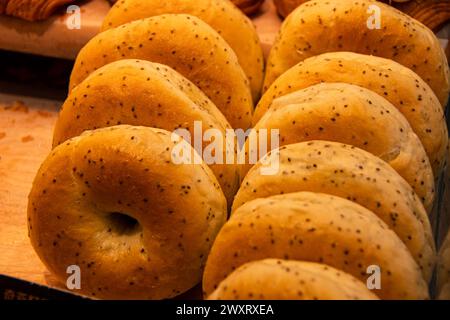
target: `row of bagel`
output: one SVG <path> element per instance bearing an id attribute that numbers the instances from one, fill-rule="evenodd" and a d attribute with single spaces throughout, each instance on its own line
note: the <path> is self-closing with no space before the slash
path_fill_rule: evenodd
<path id="1" fill-rule="evenodd" d="M 249 20 L 230 1 L 170 1 L 164 6 L 155 1 L 117 1 L 104 21 L 103 30 L 80 51 L 71 74 L 69 93 L 54 129 L 53 150 L 38 171 L 29 197 L 28 222 L 30 239 L 42 262 L 63 283 L 68 265 L 79 265 L 83 271 L 81 293 L 97 298 L 161 299 L 175 297 L 203 281 L 204 296 L 216 299 L 428 299 L 428 287 L 436 262 L 436 249 L 428 216 L 433 206 L 436 181 L 445 166 L 449 138 L 444 113 L 450 87 L 448 63 L 435 35 L 420 23 L 386 5 L 370 0 L 314 0 L 301 5 L 284 22 L 264 69 L 264 60 L 256 31 Z M 264 155 L 278 154 L 280 170 L 274 175 L 261 175 L 262 158 L 256 165 L 207 163 L 175 165 L 171 160 L 173 144 L 170 132 L 182 128 L 194 133 L 194 121 L 201 121 L 204 130 L 212 128 L 224 132 L 228 129 L 279 129 L 280 147 Z M 367 7 L 374 4 L 381 8 L 382 28 L 367 29 Z M 367 289 L 368 267 L 380 269 L 380 288 Z M 249 157 L 249 141 L 238 151 Z M 225 141 L 216 152 L 229 152 Z M 195 154 L 188 142 L 182 141 Z"/>

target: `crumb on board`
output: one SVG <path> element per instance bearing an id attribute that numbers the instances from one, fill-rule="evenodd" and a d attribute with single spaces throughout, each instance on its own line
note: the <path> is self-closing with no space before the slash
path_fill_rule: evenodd
<path id="1" fill-rule="evenodd" d="M 29 108 L 25 105 L 23 101 L 18 100 L 16 101 L 10 105 L 4 107 L 4 110 L 17 111 L 27 113 L 29 112 Z"/>
<path id="2" fill-rule="evenodd" d="M 22 137 L 21 141 L 24 143 L 29 142 L 34 140 L 33 136 L 29 135 Z"/>

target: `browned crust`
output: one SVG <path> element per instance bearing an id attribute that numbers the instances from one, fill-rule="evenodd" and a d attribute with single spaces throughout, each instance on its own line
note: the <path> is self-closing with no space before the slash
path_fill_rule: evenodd
<path id="1" fill-rule="evenodd" d="M 30 21 L 44 20 L 51 16 L 57 9 L 64 5 L 75 1 L 73 0 L 0 0 L 0 14 L 4 14 Z"/>

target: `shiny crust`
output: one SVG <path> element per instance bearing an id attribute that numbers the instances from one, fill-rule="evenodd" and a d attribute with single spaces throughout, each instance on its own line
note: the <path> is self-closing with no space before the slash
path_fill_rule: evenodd
<path id="1" fill-rule="evenodd" d="M 260 96 L 264 74 L 264 59 L 261 44 L 255 28 L 250 20 L 228 0 L 166 0 L 162 1 L 158 0 L 124 0 L 116 3 L 108 13 L 103 22 L 102 30 L 106 30 L 123 24 L 132 21 L 162 14 L 176 13 L 181 14 L 190 14 L 199 18 L 205 22 L 218 32 L 236 53 L 240 64 L 249 79 L 254 102 L 256 103 Z"/>
<path id="2" fill-rule="evenodd" d="M 102 32 L 89 41 L 77 56 L 70 80 L 70 91 L 91 73 L 102 66 L 111 62 L 124 59 L 142 59 L 167 65 L 183 75 L 199 87 L 213 102 L 225 116 L 233 128 L 248 128 L 251 124 L 251 117 L 253 106 L 248 80 L 233 51 L 215 30 L 199 19 L 191 15 L 179 14 L 167 14 L 131 22 L 109 30 Z"/>
<path id="3" fill-rule="evenodd" d="M 381 158 L 394 168 L 412 187 L 419 196 L 428 212 L 431 212 L 434 196 L 434 181 L 432 169 L 425 151 L 420 141 L 405 118 L 395 107 L 382 97 L 371 91 L 358 86 L 342 83 L 322 83 L 275 99 L 269 110 L 253 128 L 257 132 L 261 129 L 279 129 L 281 145 L 313 140 L 328 140 L 353 145 L 369 152 Z M 251 165 L 244 165 L 241 176 L 244 177 Z M 249 148 L 248 140 L 246 146 L 246 153 Z"/>
<path id="4" fill-rule="evenodd" d="M 312 141 L 294 144 L 290 144 L 273 151 L 279 155 L 279 168 L 276 175 L 260 175 L 261 162 L 255 165 L 246 176 L 242 183 L 233 203 L 233 212 L 249 201 L 259 198 L 265 198 L 273 195 L 304 191 L 324 193 L 349 199 L 373 212 L 391 228 L 406 245 L 421 268 L 425 279 L 430 280 L 435 263 L 436 252 L 430 223 L 426 212 L 420 200 L 406 181 L 385 162 L 369 153 L 350 145 L 326 141 Z"/>
<path id="5" fill-rule="evenodd" d="M 266 259 L 247 263 L 243 265 L 229 275 L 207 299 L 212 300 L 308 300 L 378 300 L 376 295 L 367 289 L 366 285 L 359 280 L 348 274 L 327 265 L 309 262 L 271 259 Z"/>
<path id="6" fill-rule="evenodd" d="M 28 218 L 29 233 L 33 247 L 48 269 L 62 282 L 66 282 L 68 265 L 78 265 L 81 269 L 81 292 L 95 298 L 122 299 L 157 299 L 173 297 L 191 288 L 199 282 L 207 255 L 213 240 L 226 218 L 226 200 L 214 175 L 206 165 L 174 165 L 171 160 L 171 149 L 174 144 L 170 137 L 171 133 L 164 130 L 143 127 L 118 126 L 92 131 L 87 131 L 82 135 L 67 141 L 54 149 L 44 162 L 36 175 L 29 197 Z M 138 225 L 118 222 L 113 213 L 125 214 L 137 220 Z"/>
<path id="7" fill-rule="evenodd" d="M 439 101 L 429 86 L 414 72 L 392 60 L 349 52 L 332 52 L 309 58 L 289 69 L 283 74 L 271 85 L 257 105 L 253 119 L 254 125 L 261 118 L 275 98 L 322 82 L 343 82 L 357 85 L 376 92 L 394 105 L 407 119 L 413 130 L 417 134 L 423 145 L 433 168 L 434 176 L 438 177 L 444 168 L 448 142 L 448 134 L 445 116 Z"/>
<path id="8" fill-rule="evenodd" d="M 293 11 L 284 22 L 272 49 L 267 64 L 267 70 L 264 85 L 264 91 L 284 72 L 299 62 L 313 56 L 327 52 L 348 51 L 379 56 L 394 60 L 416 72 L 432 89 L 440 101 L 442 106 L 446 106 L 450 85 L 448 64 L 438 39 L 431 30 L 416 20 L 386 4 L 371 0 L 315 0 L 306 2 Z M 367 24 L 370 15 L 366 12 L 371 4 L 376 4 L 380 9 L 381 22 L 380 29 L 368 29 Z"/>
<path id="9" fill-rule="evenodd" d="M 247 262 L 269 258 L 317 262 L 326 264 L 350 274 L 366 283 L 368 277 L 367 268 L 373 264 L 381 268 L 381 289 L 375 292 L 382 299 L 428 299 L 428 290 L 419 268 L 403 243 L 376 215 L 364 208 L 346 199 L 316 193 L 300 192 L 257 199 L 247 203 L 239 208 L 231 217 L 220 231 L 210 252 L 203 277 L 203 288 L 206 295 L 211 294 L 223 280 L 234 270 Z"/>

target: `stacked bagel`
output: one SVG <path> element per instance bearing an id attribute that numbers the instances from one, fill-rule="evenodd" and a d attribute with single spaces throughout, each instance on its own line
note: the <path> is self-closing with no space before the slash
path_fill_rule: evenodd
<path id="1" fill-rule="evenodd" d="M 161 299 L 175 297 L 202 282 L 205 299 L 428 299 L 428 285 L 434 268 L 436 251 L 428 215 L 434 202 L 435 180 L 443 170 L 449 140 L 443 112 L 449 91 L 448 64 L 435 36 L 419 23 L 380 2 L 384 18 L 381 30 L 365 30 L 365 13 L 372 0 L 314 0 L 301 5 L 285 21 L 269 57 L 265 79 L 262 52 L 257 35 L 249 19 L 228 0 L 176 1 L 147 1 L 125 0 L 116 2 L 104 22 L 102 31 L 79 52 L 70 80 L 70 88 L 54 130 L 53 149 L 37 173 L 29 198 L 28 221 L 31 243 L 46 266 L 62 283 L 66 282 L 68 266 L 81 267 L 81 293 L 97 298 L 118 299 Z M 213 153 L 223 158 L 244 159 L 246 163 L 213 163 L 202 158 L 210 142 L 194 140 L 198 130 L 213 130 L 224 136 L 231 129 L 252 130 L 241 149 L 227 139 L 215 141 Z M 267 150 L 250 138 L 277 129 L 280 137 L 269 135 Z M 177 162 L 177 149 L 190 159 L 190 163 Z M 271 162 L 276 170 L 267 175 L 262 169 Z M 260 157 L 256 164 L 248 160 L 256 154 Z M 350 39 L 357 29 L 358 39 Z"/>
<path id="2" fill-rule="evenodd" d="M 209 146 L 210 153 L 224 158 L 235 157 L 238 148 L 228 140 L 216 141 L 212 149 L 201 133 L 211 130 L 225 136 L 227 130 L 250 127 L 254 101 L 259 97 L 262 84 L 264 63 L 258 37 L 249 19 L 229 1 L 145 1 L 118 1 L 105 20 L 103 31 L 91 40 L 78 54 L 70 79 L 69 94 L 61 109 L 54 131 L 53 150 L 44 162 L 36 176 L 29 196 L 28 221 L 31 243 L 46 266 L 62 283 L 66 283 L 68 267 L 74 265 L 80 268 L 81 284 L 80 293 L 96 298 L 119 299 L 162 299 L 174 297 L 192 288 L 200 282 L 205 262 L 215 237 L 227 218 L 228 209 L 239 186 L 239 167 L 235 164 L 208 163 L 201 158 Z"/>
<path id="3" fill-rule="evenodd" d="M 203 277 L 204 295 L 212 299 L 429 299 L 428 286 L 435 266 L 436 252 L 429 216 L 434 202 L 435 182 L 445 166 L 448 142 L 448 135 L 444 112 L 449 92 L 449 73 L 447 61 L 435 35 L 423 25 L 389 6 L 370 0 L 316 0 L 303 3 L 287 17 L 269 55 L 262 96 L 254 112 L 252 130 L 240 154 L 246 160 L 241 169 L 242 182 L 233 202 L 231 216 L 217 236 L 208 258 Z M 369 5 L 379 6 L 382 18 L 380 28 L 369 29 Z M 278 130 L 279 138 L 270 151 L 274 137 L 268 135 L 266 148 L 261 147 L 262 133 Z M 265 173 L 263 169 L 274 162 L 277 170 L 271 174 Z M 267 154 L 254 165 L 251 160 L 256 155 Z M 378 270 L 379 287 L 372 283 Z"/>

